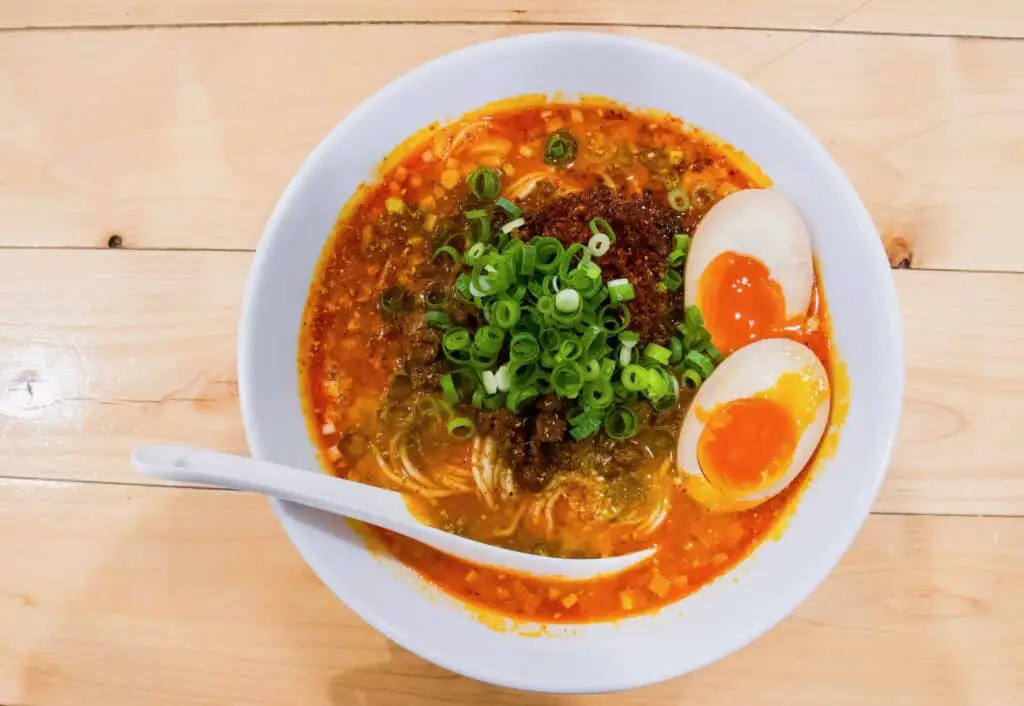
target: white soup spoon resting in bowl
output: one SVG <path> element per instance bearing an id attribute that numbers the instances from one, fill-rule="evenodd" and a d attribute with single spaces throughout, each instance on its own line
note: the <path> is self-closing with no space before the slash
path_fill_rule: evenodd
<path id="1" fill-rule="evenodd" d="M 239 456 L 175 446 L 145 445 L 133 448 L 132 464 L 136 470 L 152 478 L 188 483 L 199 483 L 263 494 L 364 522 L 407 536 L 448 554 L 473 563 L 530 575 L 569 579 L 585 579 L 621 572 L 650 558 L 655 550 L 651 548 L 619 556 L 594 559 L 575 559 L 541 556 L 498 547 L 446 532 L 420 522 L 408 509 L 401 493 L 327 475 Z"/>

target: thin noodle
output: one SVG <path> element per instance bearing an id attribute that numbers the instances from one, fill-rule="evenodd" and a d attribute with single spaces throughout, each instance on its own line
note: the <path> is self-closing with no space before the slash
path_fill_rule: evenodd
<path id="1" fill-rule="evenodd" d="M 445 154 L 445 157 L 452 156 L 458 149 L 462 141 L 468 137 L 470 133 L 479 128 L 485 128 L 489 126 L 490 121 L 486 119 L 482 119 L 467 123 L 454 134 L 449 145 L 448 149 Z"/>
<path id="2" fill-rule="evenodd" d="M 396 473 L 384 459 L 379 450 L 375 447 L 371 447 L 379 469 L 387 478 L 391 480 L 393 484 L 400 488 L 405 488 L 416 485 L 407 478 Z"/>
<path id="3" fill-rule="evenodd" d="M 377 447 L 371 447 L 380 471 L 400 489 L 404 492 L 409 492 L 431 500 L 442 497 L 447 497 L 456 494 L 460 491 L 431 488 L 425 487 L 405 476 L 399 475 L 384 459 Z"/>
<path id="4" fill-rule="evenodd" d="M 499 483 L 503 496 L 506 501 L 512 500 L 516 494 L 516 485 L 514 475 L 511 468 L 503 467 L 498 471 L 499 479 Z"/>
<path id="5" fill-rule="evenodd" d="M 664 521 L 668 517 L 669 505 L 667 498 L 663 498 L 662 502 L 660 503 L 656 512 L 634 531 L 634 536 L 647 536 L 654 532 Z"/>
<path id="6" fill-rule="evenodd" d="M 672 481 L 668 474 L 672 462 L 668 459 L 659 468 L 655 474 L 648 495 L 656 498 L 654 505 L 641 515 L 633 522 L 639 522 L 639 526 L 634 531 L 634 536 L 645 536 L 654 532 L 666 520 L 670 508 L 669 495 L 669 489 Z M 631 513 L 631 516 L 640 513 Z"/>
<path id="7" fill-rule="evenodd" d="M 549 179 L 550 175 L 545 172 L 531 172 L 521 177 L 508 187 L 507 191 L 509 198 L 516 200 L 522 199 L 528 196 L 539 182 L 545 180 Z"/>
<path id="8" fill-rule="evenodd" d="M 488 438 L 484 444 L 484 452 L 483 456 L 484 470 L 484 479 L 487 486 L 491 492 L 492 496 L 498 496 L 498 490 L 496 480 L 496 465 L 494 461 L 494 443 L 492 439 Z"/>
<path id="9" fill-rule="evenodd" d="M 466 469 L 449 464 L 444 467 L 445 473 L 441 474 L 438 482 L 446 487 L 466 492 L 474 491 L 475 485 L 472 480 L 472 474 Z"/>
<path id="10" fill-rule="evenodd" d="M 526 511 L 528 506 L 525 503 L 520 505 L 519 509 L 517 510 L 510 523 L 507 527 L 494 530 L 493 535 L 497 537 L 504 537 L 511 536 L 517 530 L 522 518 Z"/>
<path id="11" fill-rule="evenodd" d="M 482 443 L 478 437 L 474 442 L 472 458 L 472 470 L 474 479 L 478 490 L 490 509 L 494 507 L 494 500 L 486 483 L 483 476 L 484 470 L 482 462 Z"/>
<path id="12" fill-rule="evenodd" d="M 423 486 L 429 488 L 436 487 L 436 484 L 415 468 L 410 459 L 407 448 L 405 444 L 401 444 L 398 448 L 398 454 L 403 469 L 407 475 Z"/>
<path id="13" fill-rule="evenodd" d="M 559 488 L 547 502 L 544 512 L 547 524 L 546 533 L 549 539 L 550 539 L 554 531 L 554 519 L 553 514 L 554 508 L 557 503 L 564 495 L 564 491 Z"/>
<path id="14" fill-rule="evenodd" d="M 510 141 L 504 138 L 493 138 L 483 142 L 480 142 L 469 148 L 469 152 L 474 155 L 488 154 L 493 153 L 499 156 L 503 156 L 511 150 L 512 144 Z"/>

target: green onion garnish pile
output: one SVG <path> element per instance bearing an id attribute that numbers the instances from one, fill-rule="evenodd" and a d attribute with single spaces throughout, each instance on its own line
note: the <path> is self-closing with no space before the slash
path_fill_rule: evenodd
<path id="1" fill-rule="evenodd" d="M 441 350 L 452 368 L 440 381 L 446 405 L 471 404 L 480 409 L 507 408 L 517 414 L 542 395 L 552 393 L 573 403 L 566 416 L 571 437 L 582 440 L 602 429 L 612 439 L 628 439 L 639 431 L 634 406 L 644 401 L 660 412 L 677 404 L 681 387 L 696 388 L 710 375 L 720 358 L 695 307 L 688 308 L 676 334 L 664 346 L 654 342 L 640 348 L 638 334 L 630 329 L 630 303 L 636 295 L 629 279 L 604 280 L 600 260 L 615 244 L 615 232 L 606 220 L 594 217 L 589 223 L 591 234 L 587 244 L 576 243 L 566 246 L 551 236 L 520 240 L 519 229 L 526 224 L 517 205 L 496 195 L 500 192 L 500 172 L 482 167 L 468 176 L 469 189 L 480 200 L 493 202 L 506 218 L 503 225 L 494 229 L 487 209 L 474 209 L 465 213 L 472 241 L 462 253 L 449 243 L 435 250 L 434 259 L 448 257 L 463 266 L 454 284 L 457 295 L 481 311 L 486 324 L 473 331 L 454 324 L 439 300 L 426 314 L 426 324 L 443 332 Z M 662 289 L 673 294 L 682 287 L 682 272 L 691 239 L 685 235 L 676 235 Z M 470 417 L 452 415 L 447 431 L 460 439 L 476 434 Z"/>

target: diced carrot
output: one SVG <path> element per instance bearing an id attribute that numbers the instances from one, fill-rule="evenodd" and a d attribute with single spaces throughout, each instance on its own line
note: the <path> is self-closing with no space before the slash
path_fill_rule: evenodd
<path id="1" fill-rule="evenodd" d="M 659 573 L 656 573 L 652 579 L 649 585 L 650 590 L 656 595 L 663 598 L 668 592 L 671 587 L 671 582 Z"/>

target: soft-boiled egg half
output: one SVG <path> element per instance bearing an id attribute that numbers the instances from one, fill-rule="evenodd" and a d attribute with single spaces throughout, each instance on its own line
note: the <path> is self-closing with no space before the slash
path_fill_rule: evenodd
<path id="1" fill-rule="evenodd" d="M 745 346 L 726 359 L 699 389 L 685 417 L 679 438 L 676 460 L 685 488 L 693 498 L 711 510 L 726 511 L 751 507 L 781 492 L 809 462 L 827 426 L 830 407 L 830 388 L 826 370 L 815 354 L 806 346 L 788 339 L 770 338 Z"/>
<path id="2" fill-rule="evenodd" d="M 751 189 L 733 192 L 711 208 L 696 230 L 686 263 L 684 297 L 687 306 L 697 305 L 713 343 L 721 352 L 728 354 L 754 341 L 779 335 L 786 328 L 802 326 L 810 301 L 814 275 L 810 238 L 807 227 L 794 205 L 776 190 Z"/>

